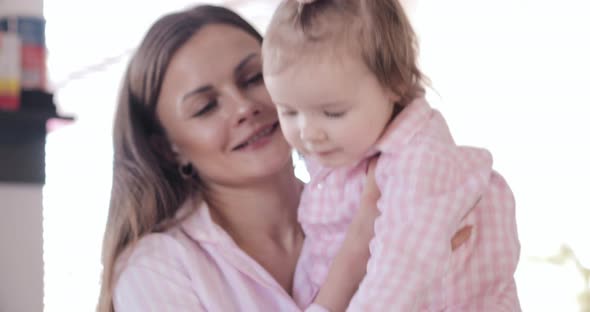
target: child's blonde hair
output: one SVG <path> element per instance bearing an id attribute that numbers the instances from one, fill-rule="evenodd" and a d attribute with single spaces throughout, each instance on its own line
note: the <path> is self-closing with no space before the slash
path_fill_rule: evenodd
<path id="1" fill-rule="evenodd" d="M 376 77 L 382 85 L 401 97 L 400 105 L 403 106 L 424 93 L 423 85 L 425 78 L 417 66 L 418 48 L 417 39 L 411 24 L 400 3 L 395 0 L 318 0 L 309 4 L 301 4 L 293 0 L 287 0 L 282 2 L 274 14 L 263 42 L 264 70 L 267 74 L 276 74 L 297 61 L 310 56 L 326 56 L 326 52 L 347 51 L 348 56 L 361 57 L 365 65 Z"/>

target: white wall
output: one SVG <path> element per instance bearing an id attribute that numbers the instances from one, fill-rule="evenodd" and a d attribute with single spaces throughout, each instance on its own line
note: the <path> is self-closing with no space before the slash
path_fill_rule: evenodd
<path id="1" fill-rule="evenodd" d="M 523 311 L 581 311 L 576 296 L 584 291 L 590 295 L 590 289 L 584 285 L 583 277 L 570 260 L 559 266 L 542 260 L 558 253 L 562 244 L 571 247 L 582 265 L 590 269 L 590 198 L 588 194 L 590 171 L 590 94 L 587 90 L 590 82 L 590 21 L 587 17 L 590 2 L 577 0 L 446 0 L 420 0 L 417 10 L 416 23 L 421 41 L 422 68 L 429 75 L 438 94 L 432 94 L 438 107 L 446 117 L 458 143 L 488 147 L 494 155 L 494 165 L 507 179 L 515 194 L 517 205 L 517 220 L 522 247 L 521 260 L 516 275 Z"/>
<path id="2" fill-rule="evenodd" d="M 0 312 L 30 312 L 43 311 L 43 270 L 42 247 L 42 185 L 12 184 L 0 184 Z"/>

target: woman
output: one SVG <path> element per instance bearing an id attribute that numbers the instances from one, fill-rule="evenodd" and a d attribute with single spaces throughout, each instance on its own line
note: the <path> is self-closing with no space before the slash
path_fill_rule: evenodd
<path id="1" fill-rule="evenodd" d="M 262 38 L 246 21 L 227 9 L 210 6 L 200 7 L 165 16 L 152 26 L 130 62 L 120 95 L 114 128 L 114 161 L 112 195 L 103 248 L 103 280 L 99 305 L 99 311 L 282 311 L 301 311 L 290 297 L 299 252 L 304 238 L 296 217 L 296 212 L 302 185 L 294 175 L 290 148 L 282 136 L 274 107 L 265 88 L 262 76 L 260 53 Z M 375 205 L 374 191 L 367 191 L 366 201 L 367 213 Z"/>

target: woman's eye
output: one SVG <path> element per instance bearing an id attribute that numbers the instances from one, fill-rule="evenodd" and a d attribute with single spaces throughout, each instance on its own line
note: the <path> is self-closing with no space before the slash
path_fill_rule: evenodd
<path id="1" fill-rule="evenodd" d="M 246 87 L 252 85 L 257 85 L 263 82 L 263 75 L 261 72 L 251 76 L 245 80 L 244 85 Z"/>
<path id="2" fill-rule="evenodd" d="M 344 116 L 346 112 L 332 112 L 324 111 L 324 115 L 329 118 L 339 118 Z"/>
<path id="3" fill-rule="evenodd" d="M 198 117 L 203 116 L 215 109 L 218 105 L 218 103 L 217 99 L 214 99 L 209 102 L 201 109 L 194 114 L 193 117 Z"/>
<path id="4" fill-rule="evenodd" d="M 280 112 L 281 114 L 282 115 L 292 117 L 290 116 L 294 116 L 297 115 L 297 111 L 291 110 L 284 110 Z"/>

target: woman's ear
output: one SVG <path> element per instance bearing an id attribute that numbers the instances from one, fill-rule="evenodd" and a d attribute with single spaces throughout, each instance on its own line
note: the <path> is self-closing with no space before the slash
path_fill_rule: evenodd
<path id="1" fill-rule="evenodd" d="M 172 163 L 180 163 L 180 154 L 176 145 L 170 142 L 165 136 L 158 134 L 151 136 L 149 142 L 151 147 L 154 151 L 157 154 L 166 161 Z"/>
<path id="2" fill-rule="evenodd" d="M 185 157 L 184 156 L 179 147 L 174 143 L 170 142 L 169 147 L 170 145 L 170 150 L 171 150 L 174 156 L 175 161 L 176 161 L 178 164 L 183 165 L 191 162 Z"/>

